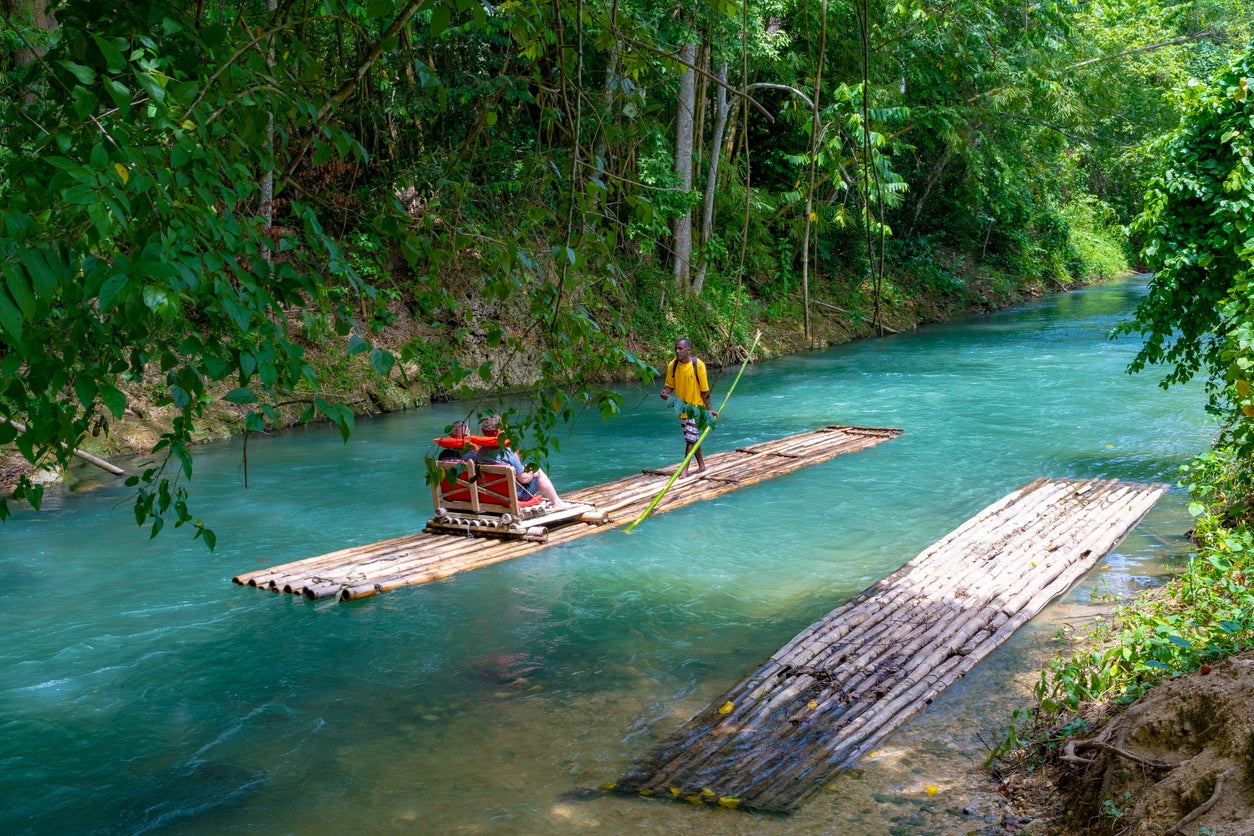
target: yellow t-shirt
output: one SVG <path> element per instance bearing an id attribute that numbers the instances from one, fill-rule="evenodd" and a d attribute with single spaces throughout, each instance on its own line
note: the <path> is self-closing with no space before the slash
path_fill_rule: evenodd
<path id="1" fill-rule="evenodd" d="M 698 358 L 682 364 L 677 364 L 676 360 L 672 359 L 668 366 L 665 385 L 673 389 L 676 396 L 686 403 L 704 406 L 704 401 L 701 396 L 701 392 L 709 392 L 709 387 L 705 364 Z"/>

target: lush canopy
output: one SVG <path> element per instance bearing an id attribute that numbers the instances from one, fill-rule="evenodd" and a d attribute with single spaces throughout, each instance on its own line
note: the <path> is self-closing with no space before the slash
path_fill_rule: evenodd
<path id="1" fill-rule="evenodd" d="M 365 358 L 374 375 L 410 376 L 429 391 L 455 393 L 471 374 L 494 386 L 533 388 L 527 428 L 539 453 L 556 448 L 552 427 L 590 404 L 611 415 L 618 401 L 596 384 L 628 371 L 651 374 L 632 346 L 664 345 L 681 331 L 703 330 L 724 360 L 742 353 L 757 318 L 808 318 L 811 299 L 833 304 L 875 328 L 905 302 L 957 306 L 1017 283 L 1069 283 L 1120 269 L 1122 232 L 1155 169 L 1149 143 L 1172 125 L 1188 78 L 1209 76 L 1250 33 L 1250 11 L 1238 0 L 1126 0 L 1100 5 L 973 0 L 891 3 L 772 0 L 750 4 L 574 1 L 489 5 L 461 0 L 204 3 L 4 0 L 0 74 L 0 445 L 13 443 L 29 461 L 61 460 L 143 400 L 164 402 L 177 414 L 158 446 L 170 458 L 138 477 L 137 519 L 158 531 L 166 519 L 207 532 L 186 506 L 194 438 L 207 409 L 231 405 L 249 431 L 294 419 L 291 404 L 351 431 L 354 413 L 333 396 L 326 356 Z M 401 310 L 420 327 L 386 351 L 381 331 Z M 14 498 L 39 504 L 39 487 L 23 482 Z"/>

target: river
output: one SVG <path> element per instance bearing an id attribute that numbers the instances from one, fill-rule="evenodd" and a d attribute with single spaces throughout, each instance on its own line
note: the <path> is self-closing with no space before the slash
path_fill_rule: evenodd
<path id="1" fill-rule="evenodd" d="M 233 585 L 234 574 L 417 531 L 431 511 L 420 463 L 434 434 L 468 409 L 458 404 L 361 421 L 347 444 L 329 426 L 309 427 L 250 440 L 246 489 L 239 440 L 197 449 L 193 510 L 218 532 L 216 552 L 172 527 L 153 539 L 135 525 L 128 491 L 101 473 L 0 525 L 0 829 L 7 833 L 433 833 L 952 834 L 972 832 L 995 814 L 995 795 L 976 769 L 1026 697 L 1063 630 L 1155 582 L 1187 554 L 1185 495 L 1175 487 L 1098 568 L 885 743 L 788 818 L 583 792 L 609 781 L 802 630 L 1003 495 L 1040 476 L 1177 482 L 1179 466 L 1211 441 L 1200 386 L 1160 390 L 1153 374 L 1125 375 L 1136 341 L 1106 339 L 1144 293 L 1143 279 L 1131 278 L 1001 312 L 759 364 L 747 370 L 707 446 L 717 451 L 835 423 L 903 428 L 902 438 L 656 517 L 629 535 L 621 528 L 441 582 L 351 603 L 317 602 Z M 627 388 L 624 415 L 607 422 L 589 414 L 563 432 L 549 471 L 560 488 L 597 483 L 678 460 L 683 447 L 673 415 L 651 389 Z M 714 386 L 717 406 L 735 371 L 726 369 Z"/>

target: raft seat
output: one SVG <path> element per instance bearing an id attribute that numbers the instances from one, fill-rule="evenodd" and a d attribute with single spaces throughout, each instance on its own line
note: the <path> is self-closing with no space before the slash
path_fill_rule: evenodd
<path id="1" fill-rule="evenodd" d="M 428 520 L 425 531 L 435 533 L 522 539 L 545 543 L 551 526 L 580 522 L 603 525 L 609 517 L 588 503 L 570 503 L 558 509 L 540 495 L 522 499 L 517 496 L 516 472 L 508 463 L 481 463 L 463 460 L 444 460 L 436 462 L 445 472 L 445 477 L 432 487 L 435 516 Z"/>
<path id="2" fill-rule="evenodd" d="M 444 460 L 436 463 L 445 471 L 445 477 L 433 487 L 433 503 L 438 515 L 442 511 L 459 511 L 477 514 L 510 514 L 515 519 L 522 519 L 550 504 L 539 495 L 520 500 L 517 495 L 515 471 L 511 465 L 504 463 L 489 464 L 463 460 Z"/>

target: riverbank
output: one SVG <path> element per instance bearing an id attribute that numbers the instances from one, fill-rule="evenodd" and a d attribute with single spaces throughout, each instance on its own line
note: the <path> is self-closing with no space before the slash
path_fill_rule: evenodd
<path id="1" fill-rule="evenodd" d="M 881 307 L 878 326 L 873 326 L 866 314 L 815 299 L 811 307 L 807 334 L 805 312 L 798 298 L 748 322 L 734 320 L 743 313 L 738 308 L 729 315 L 710 305 L 699 307 L 651 334 L 629 334 L 624 348 L 660 368 L 671 354 L 671 343 L 678 334 L 690 334 L 699 355 L 711 366 L 739 363 L 747 350 L 733 335 L 763 333 L 755 359 L 759 361 L 910 330 L 958 316 L 1000 310 L 1059 290 L 1039 283 L 989 282 L 968 278 L 961 293 L 939 296 L 918 289 L 913 293 L 898 292 Z M 427 357 L 400 363 L 394 373 L 381 379 L 371 368 L 368 353 L 346 358 L 338 345 L 306 345 L 309 363 L 318 371 L 325 399 L 347 405 L 359 416 L 422 408 L 453 396 L 438 383 L 440 368 L 432 364 L 430 356 L 447 355 L 467 369 L 489 363 L 494 368 L 508 367 L 513 387 L 526 386 L 538 378 L 541 350 L 526 358 L 489 349 L 486 337 L 487 323 L 500 316 L 504 328 L 523 326 L 516 313 L 469 298 L 465 306 L 474 313 L 472 324 L 461 336 L 433 329 L 415 321 L 403 299 L 388 304 L 386 322 L 373 336 L 372 343 L 400 357 L 415 343 L 428 345 Z M 83 451 L 107 460 L 147 456 L 172 424 L 176 411 L 158 401 L 164 388 L 156 374 L 152 380 L 122 386 L 128 405 L 121 419 L 102 418 L 82 443 Z M 220 400 L 208 405 L 197 425 L 195 440 L 200 443 L 241 435 L 248 410 Z M 75 471 L 37 470 L 10 446 L 0 448 L 0 495 L 7 495 L 20 476 L 27 475 L 44 485 L 73 484 Z M 282 411 L 275 430 L 298 425 L 303 401 L 294 397 L 295 404 Z M 471 376 L 464 384 L 472 394 L 489 394 L 493 384 Z"/>

